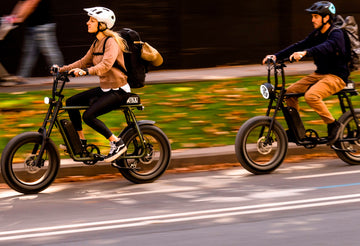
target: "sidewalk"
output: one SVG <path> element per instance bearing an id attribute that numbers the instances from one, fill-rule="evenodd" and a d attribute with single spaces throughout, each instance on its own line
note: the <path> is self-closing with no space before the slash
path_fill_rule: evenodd
<path id="1" fill-rule="evenodd" d="M 267 71 L 266 66 L 258 64 L 252 65 L 234 66 L 209 68 L 191 69 L 168 70 L 150 71 L 146 76 L 146 84 L 175 83 L 191 81 L 201 81 L 216 80 L 236 78 L 256 76 L 267 76 Z M 52 77 L 36 77 L 34 78 L 29 78 L 26 84 L 14 86 L 1 86 L 0 82 L 0 90 L 5 93 L 30 90 L 49 89 L 52 82 Z M 286 75 L 295 75 L 308 74 L 314 71 L 316 66 L 311 62 L 302 62 L 298 63 L 287 64 Z M 70 87 L 74 88 L 90 86 L 94 86 L 98 84 L 99 80 L 97 76 L 84 76 L 86 77 L 71 78 L 71 81 L 67 85 L 68 89 Z"/>
<path id="2" fill-rule="evenodd" d="M 255 76 L 267 76 L 266 66 L 256 65 L 247 65 L 243 66 L 222 67 L 199 69 L 175 70 L 152 71 L 148 73 L 146 78 L 147 84 L 166 83 L 176 83 L 190 81 L 203 81 L 225 79 Z M 186 167 L 194 165 L 207 165 L 225 163 L 238 163 L 235 152 L 234 145 L 228 146 L 182 150 L 177 150 L 173 151 L 170 165 L 170 169 Z M 93 166 L 88 166 L 84 164 L 74 162 L 69 159 L 61 161 L 61 168 L 57 177 L 59 178 L 69 176 L 93 176 L 103 174 L 118 173 L 117 169 L 112 167 L 108 164 L 104 163 L 98 163 Z M 31 78 L 27 84 L 19 86 L 7 87 L 0 87 L 1 92 L 23 91 L 24 90 L 44 88 L 48 88 L 51 83 L 51 76 L 44 78 Z M 286 70 L 286 75 L 295 75 L 308 74 L 314 71 L 315 67 L 312 62 L 290 63 Z M 290 144 L 287 156 L 288 159 L 291 155 L 300 155 L 311 154 L 323 152 L 334 152 L 327 146 L 321 146 L 314 149 L 307 149 Z M 75 87 L 95 86 L 98 82 L 97 77 L 89 76 L 88 77 L 72 78 L 68 86 Z M 0 177 L 0 182 L 4 181 Z"/>

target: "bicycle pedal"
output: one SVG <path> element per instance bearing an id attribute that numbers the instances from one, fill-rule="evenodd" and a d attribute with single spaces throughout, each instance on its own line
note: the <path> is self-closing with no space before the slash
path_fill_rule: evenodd
<path id="1" fill-rule="evenodd" d="M 93 154 L 94 159 L 96 159 L 98 161 L 103 161 L 104 160 L 106 156 L 99 154 Z"/>

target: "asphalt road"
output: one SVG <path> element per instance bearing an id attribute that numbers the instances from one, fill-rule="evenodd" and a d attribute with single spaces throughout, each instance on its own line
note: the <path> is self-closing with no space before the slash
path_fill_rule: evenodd
<path id="1" fill-rule="evenodd" d="M 0 189 L 0 245 L 145 245 L 150 246 L 167 245 L 278 245 L 358 245 L 360 238 L 358 231 L 358 222 L 360 218 L 360 185 L 359 180 L 360 166 L 350 166 L 337 159 L 332 160 L 310 160 L 303 163 L 285 164 L 271 175 L 255 176 L 239 167 L 218 171 L 176 174 L 166 174 L 159 180 L 153 184 L 134 185 L 123 179 L 103 180 L 89 182 L 61 183 L 54 184 L 41 194 L 23 196 L 7 188 Z"/>

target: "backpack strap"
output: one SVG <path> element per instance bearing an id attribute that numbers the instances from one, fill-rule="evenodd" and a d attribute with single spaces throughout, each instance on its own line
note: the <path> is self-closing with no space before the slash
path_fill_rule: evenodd
<path id="1" fill-rule="evenodd" d="M 113 67 L 118 69 L 126 75 L 128 75 L 126 70 L 119 64 L 118 63 L 116 60 L 115 63 L 114 62 Z"/>
<path id="2" fill-rule="evenodd" d="M 107 40 L 111 37 L 109 36 L 107 37 L 106 38 L 103 45 L 103 51 L 101 52 L 93 52 L 93 55 L 96 56 L 103 55 L 105 51 L 105 47 Z M 98 40 L 99 39 L 96 39 L 93 44 L 94 48 L 95 46 L 95 45 Z"/>
<path id="3" fill-rule="evenodd" d="M 104 55 L 105 51 L 105 48 L 107 40 L 111 37 L 109 35 L 105 40 L 103 46 L 103 51 L 101 52 L 93 52 L 94 57 L 95 56 Z M 118 63 L 116 60 L 113 65 L 113 67 L 117 68 L 118 69 L 126 75 L 127 75 L 127 71 L 119 64 Z M 98 40 L 99 39 L 96 39 L 93 44 L 92 46 L 96 46 L 95 45 Z"/>

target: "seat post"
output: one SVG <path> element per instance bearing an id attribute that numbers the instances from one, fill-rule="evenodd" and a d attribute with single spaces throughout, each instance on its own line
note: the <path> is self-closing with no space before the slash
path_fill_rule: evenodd
<path id="1" fill-rule="evenodd" d="M 337 93 L 337 95 L 340 103 L 340 107 L 342 111 L 343 115 L 350 107 L 349 104 L 349 99 L 345 92 L 341 92 Z M 347 105 L 345 104 L 345 100 L 346 98 Z"/>

